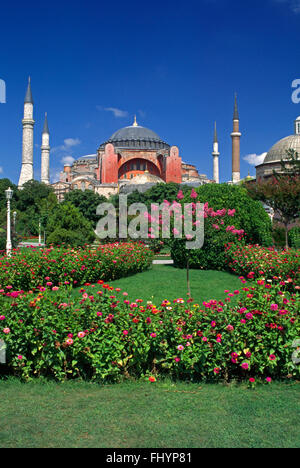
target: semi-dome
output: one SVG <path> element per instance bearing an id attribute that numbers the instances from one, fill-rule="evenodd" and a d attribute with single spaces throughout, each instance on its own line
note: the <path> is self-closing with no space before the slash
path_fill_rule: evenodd
<path id="1" fill-rule="evenodd" d="M 101 149 L 104 149 L 105 145 L 109 143 L 113 144 L 117 148 L 144 149 L 169 149 L 170 147 L 167 143 L 162 140 L 155 132 L 147 128 L 138 125 L 135 118 L 133 125 L 122 128 L 114 133 L 107 141 L 100 146 Z"/>
<path id="2" fill-rule="evenodd" d="M 165 183 L 161 178 L 155 175 L 150 173 L 147 171 L 146 171 L 142 174 L 140 174 L 132 178 L 128 183 L 129 184 L 134 185 L 147 184 L 152 183 L 150 184 Z"/>
<path id="3" fill-rule="evenodd" d="M 295 121 L 295 132 L 294 134 L 284 138 L 279 141 L 270 149 L 265 158 L 263 164 L 268 163 L 279 162 L 283 159 L 287 159 L 287 150 L 295 150 L 300 156 L 300 116 Z"/>

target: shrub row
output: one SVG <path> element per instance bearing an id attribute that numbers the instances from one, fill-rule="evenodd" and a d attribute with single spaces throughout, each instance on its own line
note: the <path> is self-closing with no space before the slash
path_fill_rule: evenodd
<path id="1" fill-rule="evenodd" d="M 13 251 L 11 258 L 5 256 L 0 258 L 0 287 L 10 286 L 16 290 L 29 290 L 40 286 L 51 285 L 70 284 L 78 286 L 88 282 L 94 282 L 100 279 L 106 281 L 121 278 L 144 270 L 150 267 L 153 257 L 153 252 L 141 243 L 117 243 L 99 246 L 96 250 L 89 247 L 74 249 L 61 247 L 57 248 L 38 249 L 30 248 Z"/>
<path id="2" fill-rule="evenodd" d="M 225 255 L 228 267 L 236 274 L 246 276 L 250 279 L 264 277 L 267 279 L 273 279 L 274 276 L 289 282 L 293 286 L 300 290 L 300 252 L 292 249 L 278 251 L 273 248 L 266 248 L 256 245 L 247 245 L 230 243 L 226 246 Z"/>
<path id="3" fill-rule="evenodd" d="M 7 366 L 2 368 L 2 373 L 12 373 L 26 379 L 36 376 L 52 376 L 59 380 L 78 377 L 100 381 L 119 381 L 124 378 L 167 375 L 178 378 L 217 380 L 247 379 L 300 378 L 296 347 L 300 334 L 299 312 L 300 299 L 298 294 L 291 294 L 286 291 L 284 282 L 273 284 L 261 280 L 248 284 L 244 279 L 241 291 L 228 292 L 224 302 L 211 300 L 200 305 L 179 298 L 171 302 L 167 300 L 157 306 L 151 303 L 143 304 L 142 300 L 130 301 L 125 292 L 99 281 L 99 285 L 81 290 L 81 297 L 75 298 L 69 295 L 66 288 L 43 289 L 38 293 L 3 292 L 1 297 L 0 338 L 7 343 Z M 232 296 L 239 296 L 239 306 L 230 305 Z"/>

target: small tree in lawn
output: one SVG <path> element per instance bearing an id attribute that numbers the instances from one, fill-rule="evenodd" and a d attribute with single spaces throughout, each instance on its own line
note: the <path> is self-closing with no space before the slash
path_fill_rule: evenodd
<path id="1" fill-rule="evenodd" d="M 280 217 L 280 221 L 283 223 L 285 230 L 285 244 L 287 249 L 289 247 L 288 240 L 288 227 L 290 223 L 299 217 L 300 197 L 300 178 L 299 174 L 289 173 L 283 174 L 274 174 L 272 177 L 265 181 L 260 181 L 253 185 L 249 184 L 247 188 L 249 194 L 252 198 L 260 200 L 264 202 L 269 206 L 273 208 L 274 212 Z"/>

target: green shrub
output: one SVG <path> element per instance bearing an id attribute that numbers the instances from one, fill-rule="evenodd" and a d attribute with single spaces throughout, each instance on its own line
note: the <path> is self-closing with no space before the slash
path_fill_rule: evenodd
<path id="1" fill-rule="evenodd" d="M 296 226 L 289 230 L 289 245 L 294 248 L 299 249 L 300 249 L 300 227 L 298 226 Z"/>
<path id="2" fill-rule="evenodd" d="M 205 203 L 216 212 L 219 210 L 235 210 L 234 217 L 227 215 L 223 218 L 224 226 L 230 226 L 233 222 L 236 229 L 245 231 L 245 240 L 268 246 L 272 245 L 271 222 L 261 203 L 253 200 L 248 195 L 244 187 L 225 184 L 206 184 L 194 190 L 199 195 L 195 201 Z M 172 243 L 171 254 L 176 266 L 181 267 L 186 267 L 188 256 L 191 268 L 224 270 L 226 268 L 224 248 L 227 243 L 233 240 L 232 233 L 222 229 L 216 230 L 214 226 L 215 223 L 214 216 L 210 216 L 205 219 L 204 246 L 200 249 L 187 251 L 185 247 L 185 241 L 175 239 Z M 186 194 L 182 201 L 186 204 L 191 202 L 190 194 Z"/>
<path id="3" fill-rule="evenodd" d="M 91 223 L 87 220 L 75 206 L 68 202 L 69 203 L 59 204 L 50 215 L 47 224 L 47 243 L 50 244 L 59 245 L 63 243 L 75 247 L 82 246 L 93 241 L 95 238 Z"/>

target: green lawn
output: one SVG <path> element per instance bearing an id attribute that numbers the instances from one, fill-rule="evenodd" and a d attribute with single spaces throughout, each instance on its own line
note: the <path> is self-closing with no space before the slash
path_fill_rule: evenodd
<path id="1" fill-rule="evenodd" d="M 0 448 L 11 447 L 19 448 L 40 447 L 158 448 L 251 447 L 283 448 L 292 447 L 300 448 L 300 410 L 299 383 L 275 383 L 268 386 L 261 386 L 254 390 L 248 390 L 246 386 L 197 384 L 162 382 L 151 384 L 147 382 L 134 382 L 108 386 L 100 386 L 96 384 L 75 382 L 60 384 L 38 381 L 33 383 L 23 384 L 14 379 L 0 382 L 0 418 L 1 422 L 0 437 Z"/>
<path id="2" fill-rule="evenodd" d="M 172 265 L 153 265 L 151 269 L 139 274 L 113 281 L 107 282 L 114 287 L 120 287 L 123 292 L 127 292 L 131 301 L 140 298 L 146 301 L 151 300 L 155 303 L 159 304 L 165 299 L 173 300 L 180 297 L 187 298 L 187 291 L 186 270 L 172 267 Z M 241 288 L 241 282 L 238 277 L 227 272 L 191 270 L 190 274 L 191 290 L 192 296 L 196 302 L 201 303 L 205 300 L 215 299 L 220 300 L 224 300 L 225 296 L 224 290 L 227 289 L 231 292 L 237 289 Z"/>

